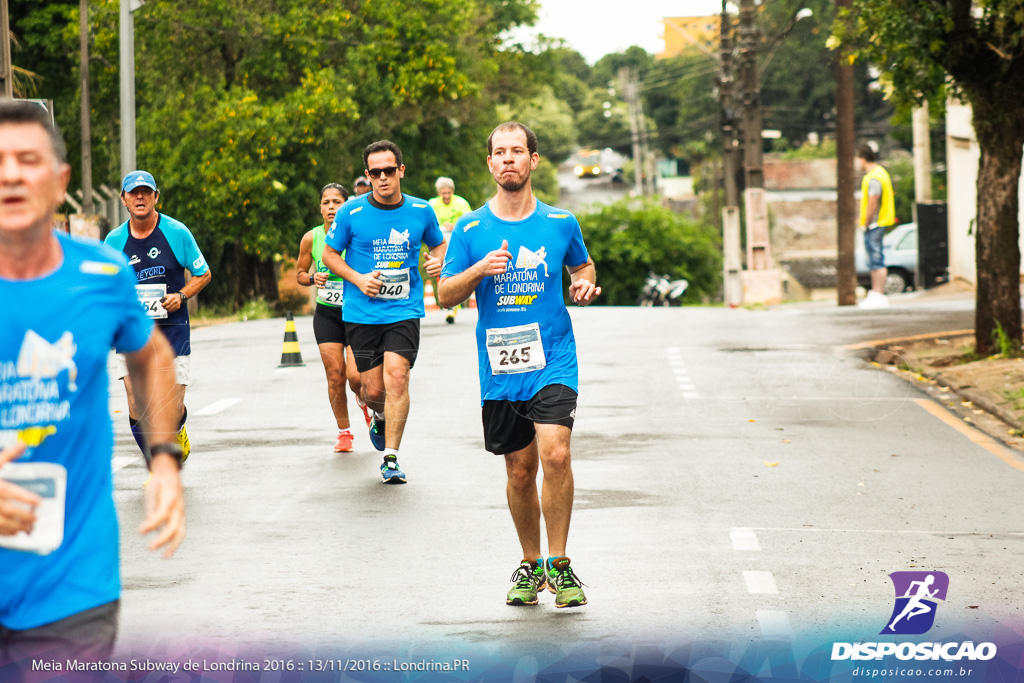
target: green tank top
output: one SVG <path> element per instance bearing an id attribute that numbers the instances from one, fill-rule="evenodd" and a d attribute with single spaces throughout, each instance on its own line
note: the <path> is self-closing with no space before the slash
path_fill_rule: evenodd
<path id="1" fill-rule="evenodd" d="M 312 257 L 316 272 L 329 273 L 327 287 L 318 288 L 317 302 L 328 306 L 339 307 L 343 304 L 343 278 L 332 273 L 322 260 L 322 256 L 325 245 L 326 232 L 322 224 L 313 228 L 313 236 Z"/>

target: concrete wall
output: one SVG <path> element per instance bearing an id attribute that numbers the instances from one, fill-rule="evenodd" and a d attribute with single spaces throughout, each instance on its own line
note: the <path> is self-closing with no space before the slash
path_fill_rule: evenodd
<path id="1" fill-rule="evenodd" d="M 977 198 L 977 177 L 980 158 L 980 149 L 973 129 L 971 107 L 950 100 L 947 104 L 946 130 L 950 276 L 976 284 L 975 242 Z M 1019 222 L 1024 223 L 1024 176 L 1019 186 L 1020 208 Z M 1024 230 L 1018 246 L 1024 253 Z M 1024 262 L 1022 262 L 1022 274 L 1024 274 Z"/>
<path id="2" fill-rule="evenodd" d="M 767 154 L 764 159 L 764 181 L 765 189 L 770 191 L 817 190 L 835 189 L 837 178 L 836 159 L 798 160 L 784 161 Z"/>

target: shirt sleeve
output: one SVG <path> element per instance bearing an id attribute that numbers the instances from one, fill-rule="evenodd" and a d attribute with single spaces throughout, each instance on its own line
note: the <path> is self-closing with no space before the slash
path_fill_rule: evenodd
<path id="1" fill-rule="evenodd" d="M 881 184 L 879 180 L 873 178 L 869 180 L 868 196 L 881 196 L 883 192 Z"/>
<path id="2" fill-rule="evenodd" d="M 577 219 L 573 220 L 572 232 L 566 253 L 565 264 L 570 267 L 574 267 L 586 264 L 589 259 L 589 254 L 584 243 L 580 225 Z"/>
<path id="3" fill-rule="evenodd" d="M 427 226 L 423 234 L 423 241 L 428 247 L 433 248 L 444 242 L 444 236 L 440 229 L 439 222 L 435 211 L 431 210 L 423 213 L 427 214 Z"/>
<path id="4" fill-rule="evenodd" d="M 325 244 L 340 253 L 344 252 L 348 246 L 351 239 L 350 211 L 340 211 L 336 213 L 335 218 L 325 237 Z"/>
<path id="5" fill-rule="evenodd" d="M 181 265 L 190 271 L 193 276 L 200 276 L 205 274 L 210 269 L 191 231 L 184 227 L 182 230 L 183 251 L 184 261 Z"/>
<path id="6" fill-rule="evenodd" d="M 154 324 L 145 314 L 137 298 L 134 286 L 136 282 L 135 276 L 126 261 L 119 264 L 120 268 L 114 283 L 116 299 L 122 303 L 119 307 L 122 313 L 113 340 L 113 348 L 119 353 L 131 353 L 139 350 L 148 342 L 153 331 Z"/>
<path id="7" fill-rule="evenodd" d="M 464 271 L 470 266 L 468 250 L 468 239 L 464 230 L 460 229 L 466 221 L 461 218 L 456 224 L 449 241 L 440 277 L 442 278 L 451 277 Z"/>

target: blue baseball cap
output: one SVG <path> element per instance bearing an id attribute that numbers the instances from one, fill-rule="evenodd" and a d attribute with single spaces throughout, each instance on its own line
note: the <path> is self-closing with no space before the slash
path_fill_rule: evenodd
<path id="1" fill-rule="evenodd" d="M 139 187 L 148 187 L 154 191 L 157 191 L 157 186 L 154 177 L 148 172 L 141 170 L 137 170 L 129 173 L 124 177 L 122 185 L 122 192 L 130 192 Z"/>

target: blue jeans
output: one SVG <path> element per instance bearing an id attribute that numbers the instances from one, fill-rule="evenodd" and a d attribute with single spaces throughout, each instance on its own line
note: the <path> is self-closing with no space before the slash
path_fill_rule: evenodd
<path id="1" fill-rule="evenodd" d="M 872 271 L 885 268 L 883 252 L 883 238 L 885 234 L 885 227 L 877 226 L 878 227 L 869 228 L 865 231 L 864 240 L 868 263 L 868 268 Z"/>

